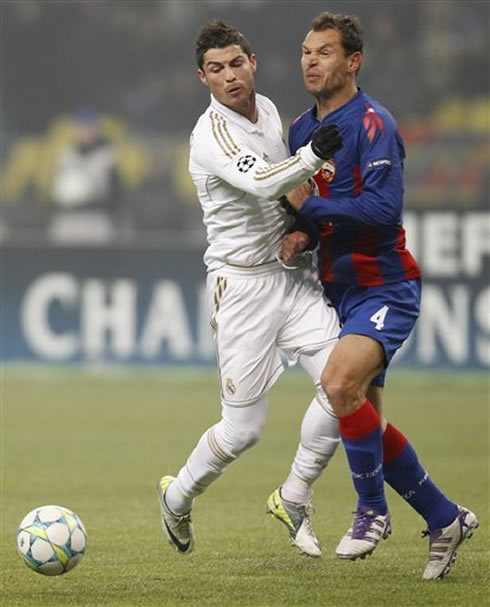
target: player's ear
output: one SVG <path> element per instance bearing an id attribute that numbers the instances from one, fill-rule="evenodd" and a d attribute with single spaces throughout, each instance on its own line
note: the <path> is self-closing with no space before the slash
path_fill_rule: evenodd
<path id="1" fill-rule="evenodd" d="M 206 76 L 203 70 L 199 69 L 197 70 L 197 74 L 202 84 L 203 84 L 206 86 L 208 86 L 208 84 Z"/>
<path id="2" fill-rule="evenodd" d="M 255 72 L 257 67 L 257 59 L 255 54 L 252 54 L 250 58 L 250 64 L 251 62 L 253 72 Z"/>
<path id="3" fill-rule="evenodd" d="M 362 60 L 362 55 L 360 52 L 356 52 L 351 55 L 350 54 L 348 65 L 348 71 L 355 74 L 358 72 L 361 66 Z"/>

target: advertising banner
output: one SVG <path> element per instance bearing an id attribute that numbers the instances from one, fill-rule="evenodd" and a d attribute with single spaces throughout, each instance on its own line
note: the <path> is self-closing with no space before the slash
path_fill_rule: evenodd
<path id="1" fill-rule="evenodd" d="M 173 364 L 214 364 L 214 349 L 204 294 L 205 271 L 201 248 L 188 248 L 184 245 L 177 247 L 114 246 L 108 247 L 34 247 L 4 246 L 2 253 L 2 292 L 1 296 L 2 360 L 60 363 L 87 362 Z M 409 246 L 421 265 L 424 274 L 422 312 L 412 336 L 395 358 L 395 364 L 412 367 L 481 369 L 490 367 L 490 286 L 488 280 L 488 257 L 490 253 L 490 215 L 486 213 L 425 212 L 407 214 L 405 221 Z"/>

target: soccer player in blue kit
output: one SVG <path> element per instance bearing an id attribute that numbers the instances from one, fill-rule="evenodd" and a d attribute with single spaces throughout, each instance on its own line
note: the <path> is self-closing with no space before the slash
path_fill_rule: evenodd
<path id="1" fill-rule="evenodd" d="M 325 292 L 337 309 L 342 325 L 339 339 L 322 374 L 322 384 L 339 419 L 340 431 L 359 501 L 352 524 L 337 546 L 336 555 L 343 559 L 363 558 L 375 549 L 379 541 L 391 534 L 391 521 L 384 491 L 384 480 L 427 521 L 429 540 L 429 559 L 423 575 L 424 579 L 440 579 L 448 573 L 461 543 L 472 535 L 479 522 L 471 511 L 453 502 L 437 487 L 421 464 L 413 447 L 399 430 L 385 420 L 383 412 L 383 388 L 386 368 L 394 354 L 409 335 L 419 314 L 421 290 L 420 271 L 415 260 L 405 246 L 405 233 L 402 224 L 404 146 L 394 119 L 386 109 L 356 86 L 356 78 L 362 63 L 363 43 L 361 25 L 356 17 L 325 12 L 316 17 L 303 43 L 301 63 L 306 90 L 316 99 L 315 105 L 296 119 L 290 128 L 289 141 L 291 154 L 307 143 L 319 125 L 337 124 L 345 145 L 315 176 L 313 187 L 302 186 L 288 195 L 288 201 L 301 216 L 317 224 L 320 240 L 318 255 L 319 271 Z M 291 262 L 300 249 L 296 234 L 285 236 L 282 247 L 282 260 Z"/>

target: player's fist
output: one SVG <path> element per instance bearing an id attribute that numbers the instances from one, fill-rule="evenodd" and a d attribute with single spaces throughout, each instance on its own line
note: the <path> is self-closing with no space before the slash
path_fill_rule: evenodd
<path id="1" fill-rule="evenodd" d="M 281 260 L 286 264 L 293 262 L 296 256 L 304 251 L 310 240 L 309 236 L 305 233 L 300 231 L 296 231 L 285 235 L 281 243 L 280 254 Z"/>
<path id="2" fill-rule="evenodd" d="M 328 124 L 320 127 L 316 130 L 314 132 L 312 136 L 311 145 L 313 151 L 320 159 L 327 160 L 333 157 L 335 153 L 341 149 L 343 145 L 343 140 L 336 125 L 332 124 Z"/>

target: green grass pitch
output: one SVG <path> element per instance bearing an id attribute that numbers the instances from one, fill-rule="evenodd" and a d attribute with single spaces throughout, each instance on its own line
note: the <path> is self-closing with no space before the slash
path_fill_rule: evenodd
<path id="1" fill-rule="evenodd" d="M 65 371 L 8 368 L 3 371 L 1 399 L 2 444 L 1 485 L 1 607 L 113 606 L 232 607 L 359 607 L 483 607 L 489 604 L 488 507 L 488 379 L 482 375 L 392 372 L 385 392 L 390 419 L 408 435 L 432 476 L 453 499 L 474 509 L 482 523 L 472 539 L 463 545 L 451 574 L 442 582 L 424 582 L 421 578 L 427 555 L 428 540 L 419 538 L 425 523 L 390 489 L 386 489 L 394 522 L 393 535 L 366 561 L 338 561 L 333 554 L 337 541 L 349 525 L 355 498 L 342 446 L 314 490 L 314 526 L 323 546 L 324 556 L 316 561 L 300 555 L 288 545 L 286 528 L 265 514 L 265 499 L 285 479 L 296 448 L 301 417 L 313 394 L 307 378 L 297 371 L 284 374 L 271 392 L 268 422 L 261 442 L 228 469 L 197 503 L 193 515 L 197 535 L 196 552 L 187 557 L 176 554 L 165 541 L 160 525 L 155 483 L 162 474 L 177 472 L 205 428 L 219 419 L 218 391 L 215 371 L 174 369 L 89 371 L 80 369 Z M 89 539 L 87 554 L 79 567 L 63 577 L 49 578 L 31 572 L 17 555 L 15 545 L 17 524 L 30 509 L 50 502 L 73 509 L 84 520 Z"/>

